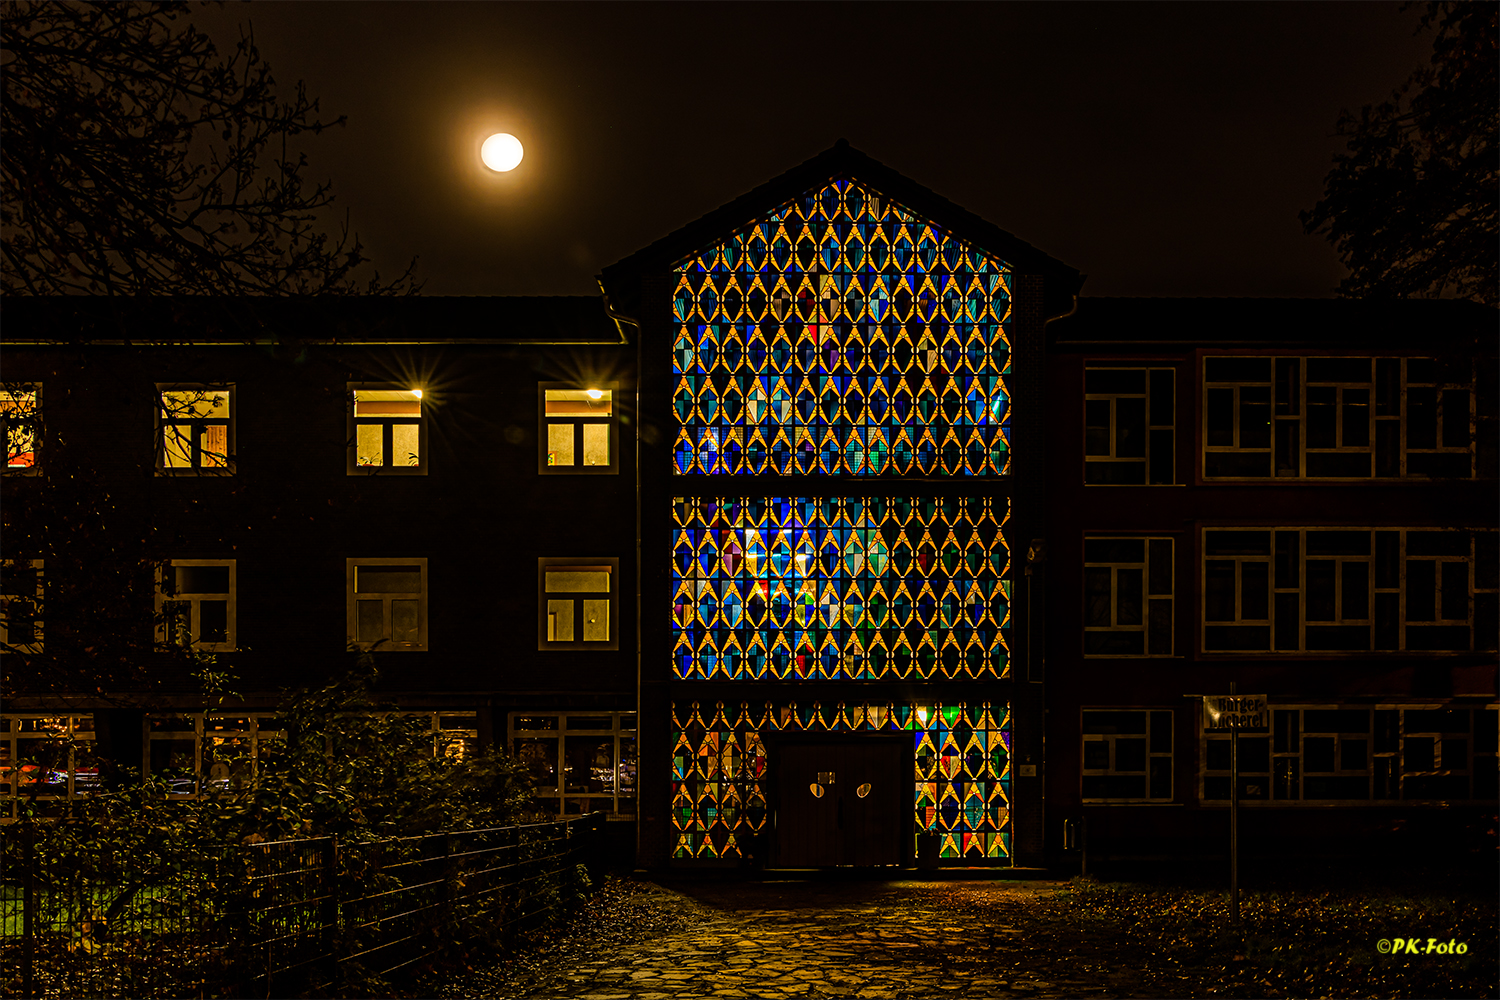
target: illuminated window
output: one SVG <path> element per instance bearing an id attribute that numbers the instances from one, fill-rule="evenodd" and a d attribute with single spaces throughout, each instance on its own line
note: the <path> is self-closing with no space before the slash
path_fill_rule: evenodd
<path id="1" fill-rule="evenodd" d="M 548 812 L 570 815 L 602 811 L 614 818 L 632 818 L 636 812 L 636 775 L 637 771 L 636 716 L 634 712 L 596 712 L 590 713 L 530 712 L 509 715 L 509 740 L 512 750 L 529 771 L 537 804 Z"/>
<path id="2" fill-rule="evenodd" d="M 143 773 L 154 775 L 166 782 L 169 796 L 187 798 L 205 791 L 224 790 L 256 776 L 264 760 L 273 758 L 284 745 L 286 736 L 281 718 L 274 713 L 154 712 L 146 716 L 146 743 L 143 749 Z"/>
<path id="3" fill-rule="evenodd" d="M 1091 485 L 1168 485 L 1174 482 L 1175 437 L 1174 424 L 1174 370 L 1169 368 L 1100 368 L 1089 368 L 1085 373 L 1085 483 Z"/>
<path id="4" fill-rule="evenodd" d="M 424 457 L 427 445 L 427 433 L 422 390 L 375 383 L 350 383 L 350 397 L 348 473 L 352 475 L 365 474 L 391 474 L 426 475 L 427 469 Z"/>
<path id="5" fill-rule="evenodd" d="M 958 497 L 703 497 L 674 499 L 673 574 L 673 673 L 683 679 L 856 679 L 999 677 L 1007 674 L 1010 589 L 1008 548 L 1001 530 L 1009 512 L 1004 498 Z"/>
<path id="6" fill-rule="evenodd" d="M 677 284 L 673 294 L 674 472 L 678 474 L 797 474 L 999 476 L 1009 469 L 1011 267 L 859 183 L 839 178 L 784 205 L 676 266 Z"/>
<path id="7" fill-rule="evenodd" d="M 232 474 L 234 470 L 235 442 L 234 415 L 235 411 L 234 386 L 230 384 L 158 384 L 158 433 L 156 464 L 159 475 L 210 472 L 220 474 Z"/>
<path id="8" fill-rule="evenodd" d="M 174 559 L 162 571 L 157 592 L 158 641 L 178 645 L 189 645 L 204 652 L 233 652 L 236 647 L 236 560 Z"/>
<path id="9" fill-rule="evenodd" d="M 914 806 L 912 833 L 937 835 L 939 858 L 950 861 L 1007 859 L 1011 856 L 1011 719 L 1006 705 L 986 702 L 925 704 L 878 702 L 866 704 L 802 700 L 797 702 L 724 704 L 674 703 L 672 711 L 672 819 L 676 841 L 672 857 L 705 859 L 742 857 L 748 847 L 742 841 L 766 828 L 768 783 L 765 735 L 780 732 L 887 732 L 908 734 L 913 752 Z"/>
<path id="10" fill-rule="evenodd" d="M 5 439 L 7 451 L 6 472 L 10 474 L 31 474 L 39 471 L 38 454 L 41 436 L 41 385 L 34 383 L 7 383 L 0 391 L 0 432 Z"/>
<path id="11" fill-rule="evenodd" d="M 1272 732 L 1239 737 L 1240 800 L 1285 805 L 1376 801 L 1430 803 L 1460 800 L 1494 800 L 1497 795 L 1497 714 L 1493 707 L 1476 709 L 1438 705 L 1348 705 L 1272 706 Z M 1231 738 L 1200 732 L 1200 794 L 1205 803 L 1225 805 L 1231 796 Z"/>
<path id="12" fill-rule="evenodd" d="M 618 616 L 618 558 L 580 558 L 542 558 L 538 560 L 540 623 L 538 648 L 544 650 L 618 650 L 617 620 Z"/>
<path id="13" fill-rule="evenodd" d="M 280 765 L 287 740 L 283 720 L 277 713 L 257 712 L 196 712 L 149 713 L 146 720 L 147 742 L 144 751 L 143 770 L 165 780 L 172 797 L 190 798 L 204 791 L 219 791 L 235 786 Z M 390 715 L 407 721 L 417 733 L 430 740 L 430 754 L 459 761 L 478 752 L 477 717 L 471 713 L 432 711 L 426 712 L 395 712 Z"/>
<path id="14" fill-rule="evenodd" d="M 1284 528 L 1268 529 L 1206 529 L 1204 535 L 1204 606 L 1203 649 L 1210 652 L 1335 652 L 1408 651 L 1451 652 L 1494 650 L 1500 643 L 1500 533 L 1490 531 L 1378 528 Z"/>
<path id="15" fill-rule="evenodd" d="M 618 428 L 614 406 L 614 382 L 587 387 L 574 384 L 543 383 L 541 389 L 541 450 L 540 471 L 549 474 L 618 473 Z"/>
<path id="16" fill-rule="evenodd" d="M 1204 476 L 1210 479 L 1306 478 L 1310 479 L 1453 478 L 1493 475 L 1474 446 L 1478 436 L 1473 394 L 1475 383 L 1471 362 L 1451 363 L 1428 358 L 1314 357 L 1213 357 L 1204 359 Z"/>
<path id="17" fill-rule="evenodd" d="M 28 560 L 6 560 L 0 563 L 0 652 L 39 653 L 43 651 L 43 600 L 44 596 L 43 559 Z"/>
<path id="18" fill-rule="evenodd" d="M 1086 538 L 1084 544 L 1084 653 L 1091 656 L 1170 656 L 1173 652 L 1173 539 L 1133 537 L 1129 538 Z"/>
<path id="19" fill-rule="evenodd" d="M 1172 800 L 1173 712 L 1167 710 L 1084 709 L 1082 713 L 1082 799 L 1087 802 L 1144 802 Z"/>
<path id="20" fill-rule="evenodd" d="M 92 715 L 68 715 L 58 716 L 9 714 L 0 717 L 0 822 L 16 820 L 21 802 L 35 801 L 42 816 L 60 815 L 68 800 L 89 794 L 100 789 L 100 773 L 94 751 L 94 720 Z"/>
<path id="21" fill-rule="evenodd" d="M 427 559 L 381 558 L 346 559 L 347 623 L 349 639 L 361 647 L 379 651 L 419 651 L 428 649 Z"/>

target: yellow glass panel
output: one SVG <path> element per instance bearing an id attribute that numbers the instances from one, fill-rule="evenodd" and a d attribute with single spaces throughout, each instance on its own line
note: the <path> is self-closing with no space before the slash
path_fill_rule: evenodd
<path id="1" fill-rule="evenodd" d="M 607 642 L 609 638 L 609 600 L 585 599 L 583 603 L 583 641 L 592 641 Z"/>
<path id="2" fill-rule="evenodd" d="M 575 464 L 574 451 L 574 433 L 575 425 L 571 423 L 552 423 L 547 425 L 548 441 L 548 466 L 571 466 Z"/>
<path id="3" fill-rule="evenodd" d="M 356 426 L 357 465 L 362 466 L 380 467 L 384 465 L 383 438 L 383 426 L 378 424 L 362 424 Z"/>
<path id="4" fill-rule="evenodd" d="M 608 593 L 610 589 L 610 572 L 606 569 L 590 569 L 579 570 L 547 570 L 545 574 L 545 590 L 550 593 Z"/>
<path id="5" fill-rule="evenodd" d="M 607 423 L 588 423 L 583 425 L 583 465 L 588 466 L 608 466 L 610 462 L 609 446 L 610 428 Z"/>
<path id="6" fill-rule="evenodd" d="M 162 392 L 162 417 L 177 419 L 206 418 L 215 419 L 229 419 L 229 390 L 171 390 Z"/>
<path id="7" fill-rule="evenodd" d="M 377 390 L 361 389 L 355 391 L 354 412 L 355 417 L 384 416 L 421 416 L 421 397 L 416 390 Z"/>
<path id="8" fill-rule="evenodd" d="M 164 463 L 166 468 L 191 468 L 191 433 L 192 429 L 190 425 L 168 425 L 163 428 L 164 442 Z"/>
<path id="9" fill-rule="evenodd" d="M 548 609 L 548 641 L 567 642 L 574 642 L 574 600 L 549 600 L 547 605 Z"/>
<path id="10" fill-rule="evenodd" d="M 419 425 L 410 423 L 399 423 L 392 426 L 393 465 L 414 467 L 420 465 L 419 440 Z"/>
<path id="11" fill-rule="evenodd" d="M 546 417 L 579 415 L 601 417 L 612 415 L 612 389 L 544 389 L 544 410 Z M 596 399 L 593 393 L 599 394 Z"/>

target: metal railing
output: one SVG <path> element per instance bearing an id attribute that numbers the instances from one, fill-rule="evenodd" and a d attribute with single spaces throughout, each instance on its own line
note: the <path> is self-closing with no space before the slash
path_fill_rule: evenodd
<path id="1" fill-rule="evenodd" d="M 282 996 L 385 975 L 479 938 L 505 951 L 522 935 L 564 915 L 604 857 L 604 814 L 550 823 L 361 841 L 315 838 L 191 850 L 176 858 L 159 853 L 132 875 L 130 864 L 91 864 L 87 852 L 48 857 L 46 840 L 57 832 L 39 824 L 21 823 L 0 830 L 5 867 L 0 887 L 0 979 L 8 994 L 30 998 L 90 995 L 175 997 Z"/>

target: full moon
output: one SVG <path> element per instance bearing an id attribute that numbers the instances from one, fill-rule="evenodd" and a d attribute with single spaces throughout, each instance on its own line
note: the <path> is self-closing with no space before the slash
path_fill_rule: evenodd
<path id="1" fill-rule="evenodd" d="M 507 133 L 497 133 L 486 139 L 481 148 L 481 158 L 488 168 L 497 172 L 506 172 L 515 168 L 522 160 L 524 153 L 522 145 L 516 137 Z"/>

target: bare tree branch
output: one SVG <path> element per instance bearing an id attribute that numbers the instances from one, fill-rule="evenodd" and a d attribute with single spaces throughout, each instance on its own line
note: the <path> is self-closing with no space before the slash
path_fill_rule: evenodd
<path id="1" fill-rule="evenodd" d="M 248 28 L 227 58 L 187 20 L 185 3 L 50 3 L 16 0 L 0 11 L 0 229 L 3 245 L 0 291 L 11 294 L 217 295 L 400 294 L 415 292 L 414 262 L 394 281 L 359 276 L 368 260 L 347 222 L 332 236 L 321 226 L 335 200 L 329 183 L 308 184 L 306 155 L 294 148 L 297 141 L 345 123 L 344 117 L 326 121 L 300 81 L 289 101 L 278 99 L 274 79 Z"/>

